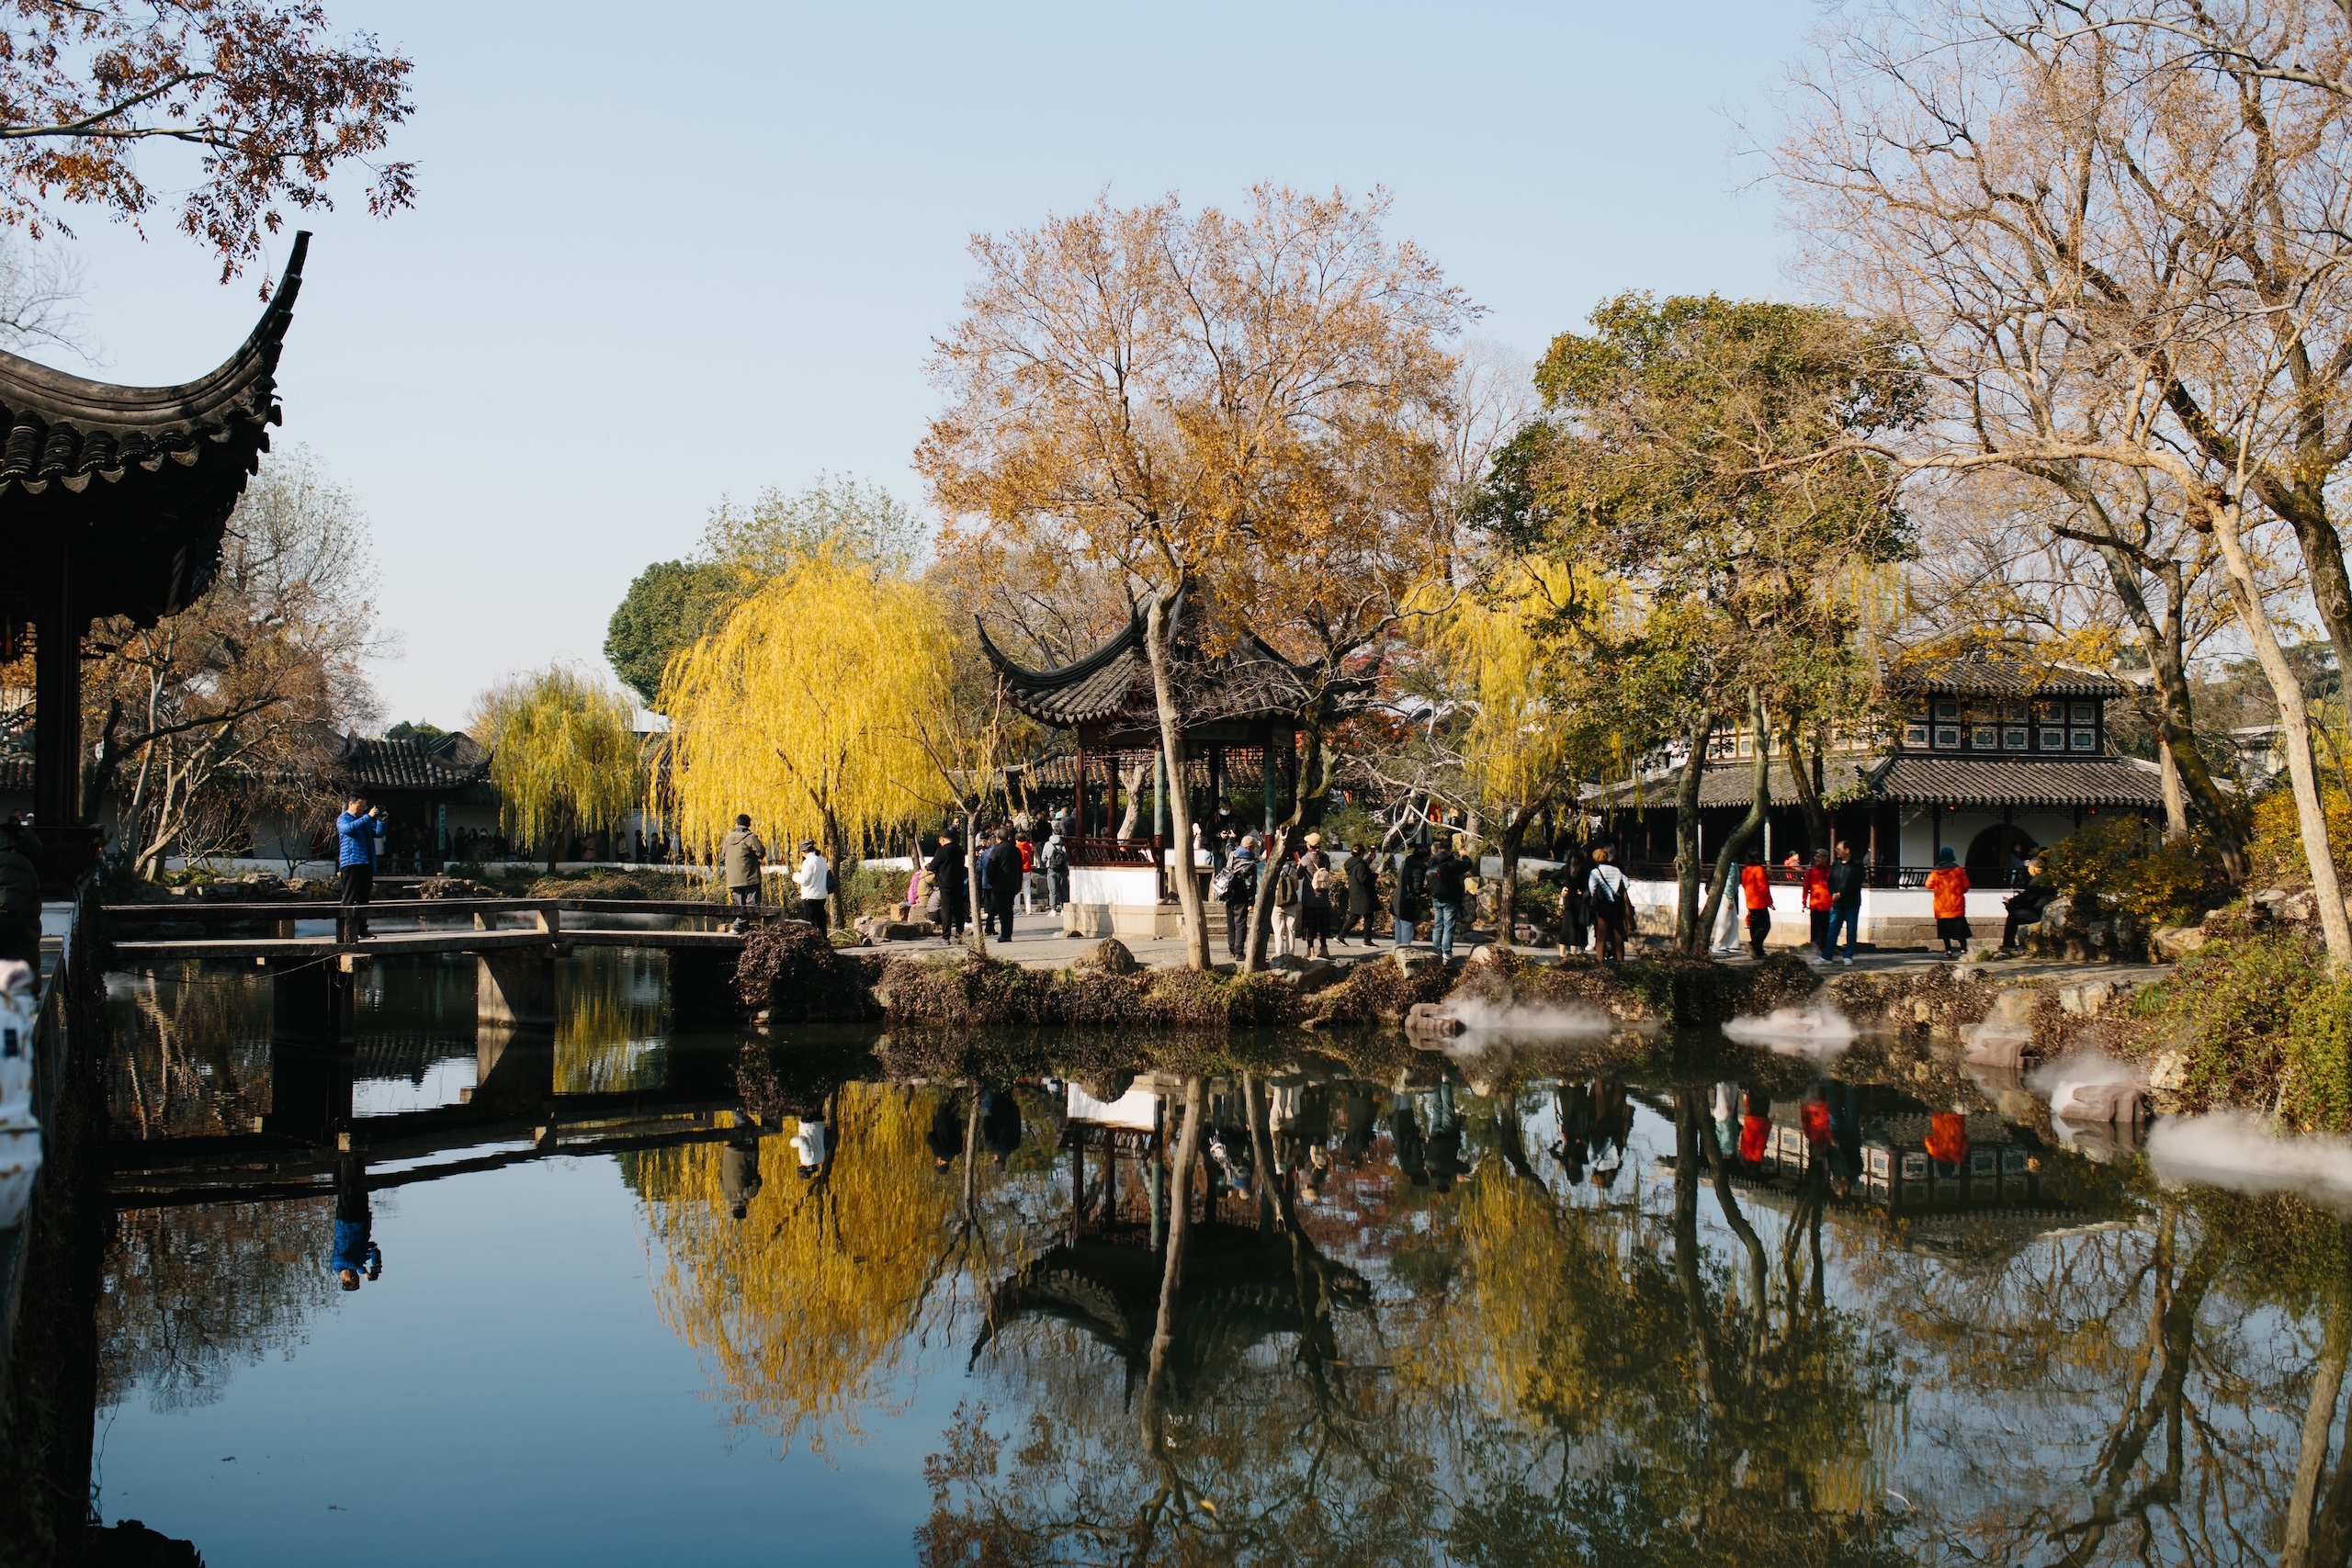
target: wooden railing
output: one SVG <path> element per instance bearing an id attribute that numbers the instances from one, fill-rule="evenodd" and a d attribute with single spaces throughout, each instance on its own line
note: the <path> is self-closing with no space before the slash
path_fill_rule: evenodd
<path id="1" fill-rule="evenodd" d="M 489 898 L 395 899 L 354 906 L 326 900 L 229 901 L 180 901 L 104 906 L 110 921 L 130 937 L 139 926 L 164 923 L 236 927 L 270 925 L 288 937 L 298 920 L 334 920 L 336 942 L 348 945 L 355 941 L 353 926 L 390 917 L 428 926 L 435 916 L 485 931 L 494 929 L 500 916 L 522 916 L 525 928 L 553 935 L 563 932 L 563 912 L 699 918 L 729 924 L 738 919 L 763 920 L 786 918 L 786 908 L 773 904 L 742 908 L 711 901 L 569 898 Z"/>
<path id="2" fill-rule="evenodd" d="M 1123 839 L 1108 836 L 1080 836 L 1067 841 L 1072 866 L 1155 866 L 1160 863 L 1163 840 L 1157 835 L 1150 838 Z"/>

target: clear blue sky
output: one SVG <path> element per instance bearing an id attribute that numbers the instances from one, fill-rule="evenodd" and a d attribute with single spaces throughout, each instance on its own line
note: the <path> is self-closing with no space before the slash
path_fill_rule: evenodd
<path id="1" fill-rule="evenodd" d="M 642 565 L 684 552 L 717 499 L 852 471 L 922 501 L 906 463 L 934 401 L 922 363 L 958 306 L 970 233 L 1022 227 L 1093 197 L 1228 202 L 1258 179 L 1392 191 L 1395 231 L 1421 242 L 1490 312 L 1481 333 L 1532 355 L 1616 290 L 1790 292 L 1775 208 L 1736 158 L 1737 119 L 1770 124 L 1772 95 L 1820 8 L 1810 0 L 1509 6 L 853 6 L 327 3 L 338 26 L 370 28 L 417 62 L 416 117 L 396 149 L 420 164 L 418 208 L 380 223 L 357 206 L 300 220 L 319 231 L 280 375 L 286 428 L 359 496 L 373 524 L 384 624 L 405 646 L 377 671 L 386 715 L 456 725 L 487 681 L 561 656 L 596 665 L 608 613 Z M 147 241 L 85 218 L 86 322 L 115 380 L 175 382 L 223 357 L 257 313 L 254 275 L 232 286 L 164 220 Z"/>

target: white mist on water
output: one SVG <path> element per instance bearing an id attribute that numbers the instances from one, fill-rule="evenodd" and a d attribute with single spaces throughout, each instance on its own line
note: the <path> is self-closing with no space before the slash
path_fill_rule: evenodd
<path id="1" fill-rule="evenodd" d="M 2251 1194 L 2290 1190 L 2339 1213 L 2352 1214 L 2352 1141 L 2334 1137 L 2278 1135 L 2263 1119 L 2245 1112 L 2227 1111 L 2165 1120 L 2154 1128 L 2147 1140 L 2148 1157 L 2158 1178 L 2168 1184 L 2202 1184 Z"/>
<path id="2" fill-rule="evenodd" d="M 2093 1092 L 2112 1086 L 2140 1090 L 2145 1087 L 2140 1069 L 2091 1050 L 2077 1051 L 2036 1069 L 2028 1078 L 2029 1087 L 2048 1098 L 2053 1117 L 2062 1126 L 2070 1119 L 2101 1123 L 2119 1119 L 2108 1111 L 2113 1097 Z"/>
<path id="3" fill-rule="evenodd" d="M 1596 1008 L 1513 1004 L 1498 1005 L 1479 999 L 1468 998 L 1448 1002 L 1444 1010 L 1461 1021 L 1466 1032 L 1492 1032 L 1520 1034 L 1606 1034 L 1617 1028 L 1617 1021 Z"/>
<path id="4" fill-rule="evenodd" d="M 1859 1031 L 1838 1010 L 1826 1003 L 1818 1002 L 1804 1007 L 1781 1007 L 1761 1017 L 1738 1017 L 1723 1025 L 1723 1033 L 1738 1043 L 1763 1046 L 1783 1054 L 1823 1054 L 1843 1050 L 1858 1039 Z"/>

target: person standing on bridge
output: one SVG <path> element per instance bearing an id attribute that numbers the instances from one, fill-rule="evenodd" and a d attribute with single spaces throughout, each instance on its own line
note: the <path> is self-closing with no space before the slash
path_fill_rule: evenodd
<path id="1" fill-rule="evenodd" d="M 371 899 L 373 879 L 379 852 L 387 826 L 381 807 L 373 807 L 365 796 L 354 795 L 337 819 L 338 856 L 342 905 L 362 911 Z M 350 933 L 356 938 L 370 934 L 363 913 L 353 916 Z"/>
<path id="2" fill-rule="evenodd" d="M 831 868 L 813 840 L 804 840 L 801 845 L 804 858 L 796 875 L 802 919 L 822 931 L 827 926 L 826 897 L 831 890 Z"/>
<path id="3" fill-rule="evenodd" d="M 733 829 L 723 838 L 720 847 L 720 859 L 731 902 L 741 908 L 756 908 L 760 905 L 763 870 L 767 854 L 763 842 L 752 829 L 749 814 L 738 814 Z M 733 928 L 740 932 L 748 929 L 748 920 L 739 915 Z"/>

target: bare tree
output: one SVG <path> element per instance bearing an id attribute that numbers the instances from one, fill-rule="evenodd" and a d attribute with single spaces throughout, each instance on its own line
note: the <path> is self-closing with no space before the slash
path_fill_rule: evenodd
<path id="1" fill-rule="evenodd" d="M 221 829 L 220 791 L 245 792 L 257 776 L 282 770 L 317 772 L 322 738 L 373 716 L 374 701 L 363 663 L 375 651 L 373 570 L 365 520 L 353 499 L 297 446 L 267 461 L 232 518 L 220 571 L 197 604 L 149 628 L 113 619 L 93 627 L 85 651 L 93 660 L 84 684 L 97 747 L 85 781 L 84 816 L 96 818 L 111 802 L 119 843 L 141 875 L 153 876 L 192 829 L 214 851 L 236 835 Z"/>
<path id="2" fill-rule="evenodd" d="M 2352 939 L 2324 837 L 2301 693 L 2278 647 L 2250 534 L 2273 518 L 2293 529 L 2313 602 L 2340 657 L 2352 646 L 2352 593 L 2328 500 L 2332 484 L 2352 459 L 2352 175 L 2346 100 L 2234 67 L 2120 0 L 1988 0 L 1956 10 L 1891 0 L 1838 31 L 1798 82 L 1798 115 L 1777 162 L 1808 240 L 1809 265 L 1912 333 L 1942 395 L 1938 421 L 1905 456 L 1912 464 L 1956 470 L 1998 465 L 2041 479 L 2075 502 L 2113 493 L 2118 472 L 2143 474 L 2194 530 L 2211 534 L 2249 641 L 2274 685 L 2332 961 L 2352 965 Z M 2294 10 L 2324 33 L 2322 6 Z"/>

